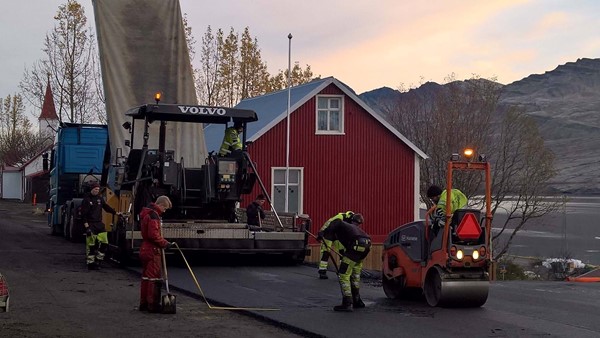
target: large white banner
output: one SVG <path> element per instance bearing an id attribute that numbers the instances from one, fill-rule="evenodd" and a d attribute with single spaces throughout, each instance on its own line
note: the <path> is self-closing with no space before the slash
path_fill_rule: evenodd
<path id="1" fill-rule="evenodd" d="M 124 141 L 130 138 L 129 133 L 122 127 L 123 123 L 131 120 L 124 114 L 129 108 L 149 103 L 154 103 L 154 92 L 162 92 L 162 103 L 197 104 L 194 87 L 192 69 L 189 58 L 179 2 L 178 0 L 93 0 L 108 120 L 108 126 L 113 161 L 116 148 L 122 148 L 124 156 L 130 152 Z M 175 157 L 178 162 L 183 156 L 186 167 L 198 167 L 203 164 L 207 152 L 201 124 L 167 123 L 166 139 L 166 150 L 175 150 Z M 158 148 L 159 122 L 155 122 L 150 126 L 149 148 Z M 142 123 L 136 123 L 134 148 L 141 148 L 143 134 Z"/>

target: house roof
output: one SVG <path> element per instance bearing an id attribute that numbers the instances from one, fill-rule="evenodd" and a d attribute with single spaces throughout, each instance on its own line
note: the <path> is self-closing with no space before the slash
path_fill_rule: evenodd
<path id="1" fill-rule="evenodd" d="M 54 143 L 50 144 L 45 147 L 34 156 L 22 165 L 20 167 L 21 169 L 24 168 L 33 162 L 38 158 L 42 156 L 45 152 L 51 151 L 52 147 L 53 149 Z"/>
<path id="2" fill-rule="evenodd" d="M 38 120 L 46 119 L 53 120 L 58 120 L 58 116 L 57 116 L 54 102 L 51 88 L 49 78 L 48 81 L 45 94 L 41 113 Z"/>
<path id="3" fill-rule="evenodd" d="M 1 169 L 3 173 L 4 172 L 17 172 L 21 171 L 21 168 L 13 166 L 7 165 L 2 165 Z"/>
<path id="4" fill-rule="evenodd" d="M 252 98 L 248 98 L 241 101 L 235 108 L 244 109 L 250 109 L 256 111 L 259 117 L 258 121 L 253 123 L 248 124 L 246 132 L 246 141 L 254 141 L 287 117 L 288 93 L 288 89 L 283 90 Z M 408 146 L 423 159 L 428 158 L 428 156 L 394 128 L 355 94 L 353 90 L 343 83 L 333 77 L 326 78 L 312 81 L 308 83 L 290 88 L 290 115 L 309 100 L 331 84 L 335 85 L 339 88 L 349 97 L 357 103 L 387 129 Z M 213 125 L 206 125 L 204 129 L 207 149 L 218 151 L 223 138 L 225 128 L 221 125 Z"/>

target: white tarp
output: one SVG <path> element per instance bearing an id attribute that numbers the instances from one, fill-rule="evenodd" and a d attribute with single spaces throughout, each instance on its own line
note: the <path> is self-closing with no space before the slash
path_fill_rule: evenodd
<path id="1" fill-rule="evenodd" d="M 162 103 L 197 104 L 194 87 L 192 70 L 189 58 L 181 15 L 179 0 L 93 0 L 108 120 L 108 126 L 112 156 L 114 160 L 116 148 L 122 148 L 125 156 L 130 150 L 124 146 L 124 141 L 131 136 L 122 126 L 123 122 L 132 120 L 124 114 L 130 108 L 148 103 L 154 103 L 154 93 L 162 92 Z M 207 153 L 201 124 L 171 123 L 167 123 L 167 134 L 166 150 L 175 150 L 175 159 L 185 158 L 186 167 L 198 167 L 203 164 Z M 159 122 L 151 124 L 149 143 L 150 148 L 158 148 Z M 141 123 L 136 123 L 135 138 L 134 142 L 135 148 L 141 148 L 143 132 Z"/>

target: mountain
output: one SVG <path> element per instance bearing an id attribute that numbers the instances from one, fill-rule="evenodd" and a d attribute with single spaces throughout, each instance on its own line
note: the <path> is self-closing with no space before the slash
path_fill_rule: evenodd
<path id="1" fill-rule="evenodd" d="M 537 122 L 541 134 L 546 144 L 555 154 L 555 164 L 558 174 L 551 184 L 557 191 L 583 195 L 600 194 L 600 59 L 583 58 L 573 62 L 569 62 L 543 74 L 533 74 L 507 85 L 501 85 L 501 94 L 499 104 L 501 108 L 510 105 L 518 105 Z M 384 87 L 358 95 L 376 111 L 381 112 L 383 106 L 404 94 L 390 88 Z M 434 91 L 442 86 L 431 81 L 411 91 L 422 92 Z"/>

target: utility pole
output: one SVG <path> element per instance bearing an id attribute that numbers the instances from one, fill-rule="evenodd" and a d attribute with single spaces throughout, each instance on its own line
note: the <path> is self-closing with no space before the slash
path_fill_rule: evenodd
<path id="1" fill-rule="evenodd" d="M 288 213 L 289 207 L 289 168 L 290 146 L 290 121 L 291 81 L 291 45 L 292 35 L 290 32 L 288 35 L 289 44 L 288 57 L 288 67 L 287 90 L 288 94 L 287 101 L 287 120 L 286 143 L 286 161 L 285 184 L 285 202 L 284 211 Z"/>

